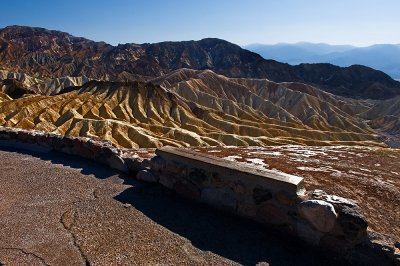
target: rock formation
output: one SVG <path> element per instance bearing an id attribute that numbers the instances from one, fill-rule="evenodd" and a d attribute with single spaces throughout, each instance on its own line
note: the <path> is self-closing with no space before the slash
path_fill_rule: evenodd
<path id="1" fill-rule="evenodd" d="M 110 140 L 117 146 L 129 148 L 150 147 L 159 147 L 164 145 L 183 146 L 217 146 L 224 145 L 247 146 L 257 146 L 291 144 L 320 145 L 383 145 L 378 135 L 355 115 L 345 99 L 329 94 L 314 87 L 298 83 L 276 83 L 268 80 L 240 79 L 228 78 L 209 71 L 198 71 L 183 69 L 147 82 L 126 82 L 92 81 L 72 90 L 67 88 L 67 92 L 52 96 L 38 95 L 30 95 L 14 100 L 4 100 L 0 105 L 0 123 L 5 126 L 39 130 L 74 136 L 82 136 Z"/>

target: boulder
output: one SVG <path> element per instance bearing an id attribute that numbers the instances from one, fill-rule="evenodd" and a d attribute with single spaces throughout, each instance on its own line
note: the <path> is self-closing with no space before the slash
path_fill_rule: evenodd
<path id="1" fill-rule="evenodd" d="M 107 160 L 107 164 L 108 162 L 109 167 L 120 171 L 125 173 L 129 173 L 129 171 L 127 165 L 126 165 L 124 160 L 119 156 L 114 154 L 115 155 L 111 155 Z"/>
<path id="2" fill-rule="evenodd" d="M 325 192 L 321 190 L 314 190 L 311 196 L 314 199 L 322 200 L 332 205 L 336 212 L 338 217 L 337 220 L 340 230 L 347 240 L 352 241 L 359 240 L 366 236 L 367 232 L 368 223 L 365 217 L 364 217 L 360 208 L 354 201 L 341 197 L 333 195 L 329 195 Z"/>
<path id="3" fill-rule="evenodd" d="M 141 170 L 137 173 L 136 178 L 137 179 L 146 182 L 150 183 L 154 183 L 158 181 L 157 179 L 150 171 L 146 170 Z"/>
<path id="4" fill-rule="evenodd" d="M 137 175 L 137 174 L 139 171 L 144 169 L 144 167 L 142 165 L 142 159 L 137 156 L 134 157 L 132 156 L 128 157 L 125 157 L 123 158 L 129 170 L 129 174 L 133 175 Z"/>
<path id="5" fill-rule="evenodd" d="M 335 204 L 335 208 L 338 212 L 338 221 L 344 233 L 346 239 L 354 241 L 355 240 L 361 239 L 366 236 L 367 232 L 368 223 L 366 219 L 362 214 L 359 207 L 355 206 L 351 207 L 346 205 Z"/>
<path id="6" fill-rule="evenodd" d="M 337 214 L 332 204 L 321 200 L 307 200 L 300 203 L 298 207 L 299 214 L 307 221 L 316 229 L 321 232 L 328 232 L 332 230 L 336 222 Z"/>
<path id="7" fill-rule="evenodd" d="M 296 229 L 298 237 L 308 243 L 314 245 L 319 245 L 320 243 L 321 238 L 324 234 L 316 230 L 311 226 L 307 223 L 303 222 L 305 221 L 298 220 L 296 224 Z"/>
<path id="8" fill-rule="evenodd" d="M 153 171 L 157 173 L 161 173 L 164 169 L 166 165 L 166 163 L 164 159 L 159 156 L 156 156 L 152 158 L 150 162 L 150 166 Z"/>

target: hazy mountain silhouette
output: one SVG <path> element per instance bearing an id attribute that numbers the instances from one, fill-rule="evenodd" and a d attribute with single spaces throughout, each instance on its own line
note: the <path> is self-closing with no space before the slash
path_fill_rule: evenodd
<path id="1" fill-rule="evenodd" d="M 271 59 L 295 65 L 303 63 L 329 63 L 340 66 L 345 67 L 356 64 L 368 66 L 375 69 L 383 71 L 395 79 L 400 80 L 400 44 L 379 44 L 366 47 L 358 47 L 347 45 L 332 45 L 320 43 L 316 44 L 303 42 L 302 43 L 288 44 L 265 45 L 261 44 L 252 44 L 244 47 L 247 49 L 260 54 L 266 59 Z"/>

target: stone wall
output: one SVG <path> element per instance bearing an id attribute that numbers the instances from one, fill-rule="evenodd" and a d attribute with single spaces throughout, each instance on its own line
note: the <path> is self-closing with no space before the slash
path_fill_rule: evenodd
<path id="1" fill-rule="evenodd" d="M 354 264 L 369 265 L 391 265 L 397 259 L 398 264 L 400 258 L 393 247 L 394 240 L 385 242 L 371 241 L 370 236 L 367 231 L 368 223 L 356 203 L 348 199 L 328 194 L 321 190 L 306 191 L 303 186 L 303 181 L 300 177 L 274 171 L 252 168 L 246 165 L 185 149 L 169 147 L 163 147 L 156 150 L 157 156 L 153 157 L 150 163 L 150 169 L 142 170 L 138 173 L 138 178 L 151 182 L 157 182 L 187 199 L 208 205 L 236 215 L 248 218 L 288 234 L 293 235 L 312 245 L 318 246 L 345 257 Z"/>
<path id="2" fill-rule="evenodd" d="M 368 224 L 357 205 L 350 200 L 327 194 L 320 190 L 306 191 L 303 186 L 303 181 L 300 177 L 254 168 L 196 152 L 169 147 L 164 147 L 156 150 L 156 155 L 149 161 L 141 158 L 126 150 L 113 147 L 110 141 L 94 140 L 88 138 L 63 136 L 31 130 L 0 127 L 0 146 L 29 150 L 35 152 L 45 152 L 56 151 L 78 156 L 99 162 L 143 181 L 157 183 L 175 192 L 184 198 L 211 206 L 233 214 L 248 218 L 299 238 L 312 245 L 320 246 L 346 258 L 354 264 L 367 265 L 400 265 L 400 244 L 391 238 L 367 231 Z"/>
<path id="3" fill-rule="evenodd" d="M 220 158 L 191 151 L 168 147 L 163 147 L 156 151 L 157 156 L 151 160 L 151 173 L 154 180 L 185 198 L 206 204 L 277 228 L 288 233 L 293 234 L 314 245 L 329 245 L 333 242 L 340 243 L 341 248 L 346 249 L 361 241 L 366 236 L 368 224 L 355 203 L 339 197 L 328 195 L 322 191 L 315 191 L 311 193 L 305 191 L 302 178 L 277 172 L 260 169 L 253 169 L 243 164 L 234 163 Z"/>
<path id="4" fill-rule="evenodd" d="M 111 141 L 99 140 L 95 140 L 83 137 L 75 137 L 63 136 L 55 134 L 32 130 L 26 130 L 15 128 L 9 128 L 0 126 L 0 146 L 28 150 L 33 152 L 44 153 L 55 151 L 78 156 L 86 159 L 93 160 L 106 165 L 112 168 L 128 174 L 135 175 L 140 170 L 143 165 L 143 160 L 137 156 L 133 156 L 124 152 L 124 149 L 118 149 L 113 146 L 112 145 Z"/>

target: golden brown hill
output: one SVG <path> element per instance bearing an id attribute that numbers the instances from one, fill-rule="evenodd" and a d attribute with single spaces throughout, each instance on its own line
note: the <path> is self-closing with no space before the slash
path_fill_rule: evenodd
<path id="1" fill-rule="evenodd" d="M 184 146 L 214 146 L 218 145 L 255 146 L 290 144 L 321 145 L 347 144 L 368 145 L 381 145 L 377 135 L 368 127 L 333 105 L 337 99 L 329 94 L 323 94 L 321 99 L 312 94 L 322 93 L 316 89 L 299 84 L 274 83 L 266 80 L 249 80 L 247 85 L 244 80 L 229 79 L 209 71 L 193 71 L 183 70 L 151 82 L 136 82 L 126 83 L 91 81 L 77 90 L 53 96 L 32 95 L 13 100 L 4 98 L 0 104 L 0 124 L 12 127 L 34 129 L 74 136 L 85 136 L 110 140 L 117 146 L 130 148 L 147 147 L 158 147 L 163 145 Z M 260 82 L 264 82 L 264 86 L 253 85 Z"/>
<path id="2" fill-rule="evenodd" d="M 159 84 L 175 92 L 189 101 L 198 103 L 208 108 L 217 109 L 232 115 L 237 114 L 237 109 L 246 106 L 258 111 L 271 118 L 282 121 L 300 123 L 309 128 L 325 131 L 347 131 L 363 133 L 372 131 L 354 115 L 353 111 L 347 107 L 343 98 L 330 94 L 308 85 L 300 83 L 277 83 L 264 79 L 238 79 L 228 78 L 210 71 L 198 71 L 187 69 L 182 69 L 173 72 L 168 75 L 155 79 L 152 82 Z"/>

